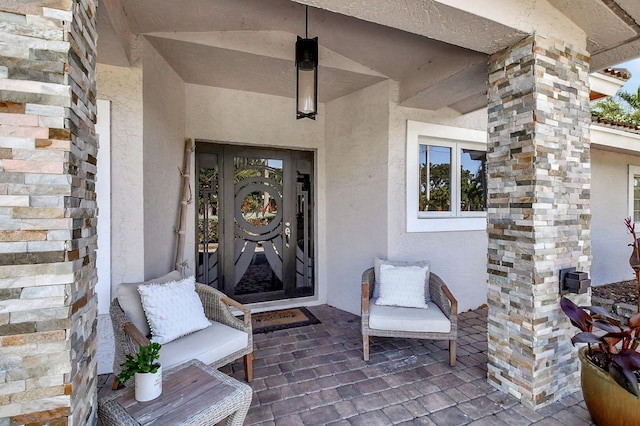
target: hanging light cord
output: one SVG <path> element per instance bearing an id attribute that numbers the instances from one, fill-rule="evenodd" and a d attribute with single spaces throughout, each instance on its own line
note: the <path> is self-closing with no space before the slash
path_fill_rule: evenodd
<path id="1" fill-rule="evenodd" d="M 308 38 L 308 5 L 306 5 L 305 8 L 305 38 Z"/>

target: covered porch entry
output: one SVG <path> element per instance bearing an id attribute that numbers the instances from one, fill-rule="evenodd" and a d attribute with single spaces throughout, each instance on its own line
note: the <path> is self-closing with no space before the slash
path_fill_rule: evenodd
<path id="1" fill-rule="evenodd" d="M 355 3 L 336 0 L 192 0 L 186 3 L 165 1 L 72 0 L 59 2 L 10 2 L 2 7 L 2 35 L 8 48 L 2 72 L 4 215 L 1 319 L 11 356 L 2 416 L 54 416 L 80 425 L 95 415 L 96 363 L 109 355 L 108 304 L 118 283 L 142 281 L 173 269 L 184 137 L 251 147 L 315 152 L 314 294 L 283 303 L 332 306 L 356 315 L 359 310 L 359 276 L 375 256 L 418 260 L 427 258 L 459 298 L 462 312 L 488 302 L 489 368 L 493 384 L 531 407 L 552 403 L 575 384 L 575 374 L 557 378 L 553 371 L 575 371 L 565 333 L 569 325 L 558 316 L 557 269 L 573 264 L 587 271 L 590 266 L 590 159 L 588 105 L 588 73 L 639 55 L 640 11 L 634 1 L 585 0 L 579 10 L 564 0 L 528 2 L 433 0 L 408 0 L 401 5 L 382 0 Z M 491 134 L 487 148 L 490 175 L 487 212 L 489 230 L 458 226 L 468 222 L 454 208 L 440 217 L 421 217 L 407 200 L 417 198 L 406 170 L 417 170 L 416 153 L 408 150 L 406 127 L 408 120 Z M 320 37 L 320 105 L 317 120 L 295 120 L 293 51 L 296 35 L 304 34 L 304 10 L 310 5 L 309 35 Z M 97 99 L 110 101 L 110 150 L 95 134 Z M 196 274 L 196 202 L 190 205 L 185 274 Z M 98 145 L 111 157 L 110 192 L 96 191 Z M 95 250 L 107 251 L 112 262 L 106 277 L 97 278 Z M 459 143 L 446 132 L 417 140 L 424 145 L 445 138 L 452 147 Z M 111 239 L 98 242 L 97 219 L 110 225 Z M 40 365 L 35 380 L 27 386 L 25 365 Z M 255 310 L 273 309 L 282 302 L 255 302 Z M 429 226 L 409 230 L 409 217 Z M 95 203 L 111 198 L 110 214 Z M 548 353 L 563 353 L 560 365 Z"/>
<path id="2" fill-rule="evenodd" d="M 532 20 L 513 22 L 517 9 L 485 17 L 480 11 L 434 1 L 416 8 L 350 10 L 340 3 L 274 1 L 210 2 L 195 0 L 191 8 L 152 2 L 103 2 L 102 42 L 117 41 L 116 48 L 103 51 L 98 68 L 98 95 L 113 99 L 112 112 L 137 103 L 139 133 L 133 138 L 140 151 L 132 152 L 130 143 L 115 148 L 114 155 L 128 154 L 123 170 L 115 197 L 135 198 L 145 226 L 134 228 L 126 214 L 114 213 L 125 221 L 112 237 L 112 252 L 125 253 L 142 244 L 143 263 L 123 259 L 112 267 L 111 285 L 161 275 L 171 268 L 174 217 L 165 208 L 176 204 L 179 180 L 166 179 L 176 168 L 184 136 L 203 141 L 221 141 L 241 148 L 314 152 L 313 273 L 314 293 L 278 301 L 243 295 L 242 277 L 252 264 L 269 265 L 274 283 L 282 280 L 282 293 L 296 281 L 280 279 L 275 254 L 286 239 L 286 218 L 270 252 L 247 240 L 235 248 L 236 230 L 224 233 L 229 260 L 223 266 L 226 290 L 253 302 L 256 311 L 301 304 L 314 305 L 325 303 L 358 314 L 360 274 L 376 256 L 417 260 L 428 259 L 458 297 L 462 312 L 489 302 L 491 322 L 515 325 L 490 332 L 496 336 L 490 349 L 495 384 L 533 404 L 546 403 L 563 393 L 560 385 L 540 401 L 538 384 L 524 390 L 517 386 L 528 365 L 545 365 L 534 342 L 556 342 L 566 326 L 558 326 L 559 310 L 539 312 L 535 283 L 552 289 L 557 268 L 574 265 L 589 269 L 588 196 L 579 198 L 582 215 L 568 214 L 562 232 L 572 237 L 570 250 L 552 249 L 538 257 L 512 259 L 511 254 L 534 251 L 538 245 L 529 235 L 544 235 L 553 240 L 559 228 L 555 224 L 535 230 L 542 222 L 535 205 L 554 191 L 554 179 L 536 179 L 536 158 L 527 152 L 552 149 L 549 167 L 588 180 L 588 62 L 599 68 L 613 61 L 612 47 L 587 52 L 591 45 L 618 46 L 621 42 L 595 31 L 585 19 L 592 10 L 576 14 L 561 2 L 546 2 L 526 11 Z M 439 215 L 412 211 L 412 178 L 417 154 L 408 150 L 407 121 L 434 123 L 444 133 L 419 136 L 417 144 L 463 146 L 457 135 L 479 130 L 494 137 L 487 146 L 488 193 L 487 214 L 490 228 L 471 226 L 465 212 L 454 208 Z M 309 34 L 320 39 L 319 112 L 316 120 L 295 120 L 295 70 L 291 61 L 296 34 L 304 34 L 304 10 L 309 3 Z M 201 256 L 196 205 L 190 205 L 185 273 L 216 279 L 209 266 L 216 264 L 216 247 L 204 242 Z M 523 351 L 500 351 L 519 340 L 520 316 L 549 325 L 554 331 L 543 339 L 532 338 Z M 617 26 L 626 21 L 615 10 L 594 2 L 590 5 Z M 450 31 L 451 25 L 463 27 L 482 23 L 484 37 Z M 553 141 L 546 137 L 565 119 L 578 123 L 576 129 L 563 129 Z M 576 212 L 573 191 L 562 211 Z M 550 89 L 549 105 L 532 95 Z M 555 158 L 578 158 L 576 164 L 554 164 Z M 450 192 L 455 194 L 460 183 L 452 173 Z M 544 290 L 545 305 L 559 295 Z M 133 117 L 123 115 L 112 119 L 129 123 Z M 513 237 L 524 245 L 503 244 Z M 282 275 L 286 273 L 288 257 L 284 255 Z M 512 188 L 515 181 L 529 183 L 516 189 Z M 545 122 L 535 120 L 551 110 Z M 144 183 L 131 187 L 132 177 Z"/>

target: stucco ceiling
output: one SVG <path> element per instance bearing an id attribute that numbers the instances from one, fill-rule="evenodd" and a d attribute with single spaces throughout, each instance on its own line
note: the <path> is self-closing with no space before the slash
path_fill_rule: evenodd
<path id="1" fill-rule="evenodd" d="M 640 55 L 640 2 L 636 0 L 574 0 L 522 1 L 486 0 L 470 2 L 466 0 L 406 0 L 399 2 L 384 0 L 345 1 L 341 0 L 188 0 L 181 1 L 139 0 L 133 1 L 101 0 L 98 11 L 98 62 L 121 66 L 140 66 L 145 38 L 187 83 L 238 89 L 289 97 L 295 95 L 294 43 L 297 35 L 305 35 L 305 4 L 309 6 L 309 37 L 320 37 L 319 96 L 321 102 L 326 102 L 388 78 L 399 82 L 401 104 L 417 108 L 436 109 L 448 106 L 463 113 L 486 106 L 486 62 L 488 55 L 507 47 L 533 31 L 551 31 L 573 37 L 583 31 L 587 34 L 586 48 L 591 52 L 594 69 L 611 65 Z M 585 42 L 578 36 L 576 43 Z"/>

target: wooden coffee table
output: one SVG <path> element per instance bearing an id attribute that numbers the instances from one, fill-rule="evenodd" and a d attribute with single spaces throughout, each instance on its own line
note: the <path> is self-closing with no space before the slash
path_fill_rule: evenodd
<path id="1" fill-rule="evenodd" d="M 142 425 L 164 425 L 168 426 L 179 425 L 215 425 L 227 417 L 227 425 L 242 425 L 250 405 L 252 397 L 252 388 L 197 360 L 193 360 L 168 371 L 163 380 L 162 394 L 156 399 L 146 402 L 135 401 L 133 388 L 122 389 L 98 400 L 98 414 L 103 426 Z"/>

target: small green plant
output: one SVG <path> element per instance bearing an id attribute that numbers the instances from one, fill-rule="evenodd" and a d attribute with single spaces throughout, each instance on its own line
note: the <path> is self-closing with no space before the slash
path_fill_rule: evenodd
<path id="1" fill-rule="evenodd" d="M 126 355 L 126 361 L 120 366 L 124 368 L 118 376 L 118 380 L 123 383 L 125 383 L 137 373 L 156 373 L 160 365 L 157 361 L 159 358 L 160 344 L 155 342 L 150 344 L 147 346 L 141 346 L 136 357 L 130 355 Z"/>

